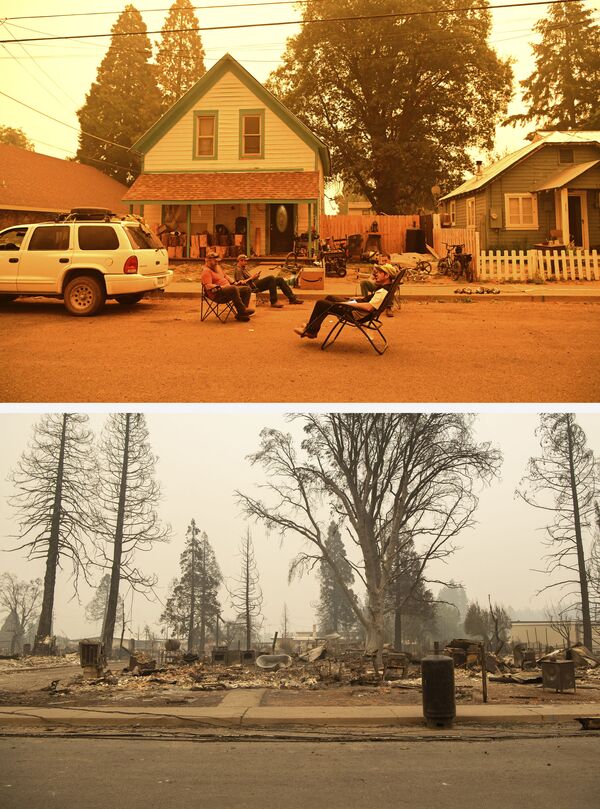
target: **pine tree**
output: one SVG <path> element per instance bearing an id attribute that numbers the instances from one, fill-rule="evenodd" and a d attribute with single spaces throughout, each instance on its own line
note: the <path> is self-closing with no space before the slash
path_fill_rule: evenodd
<path id="1" fill-rule="evenodd" d="M 175 635 L 187 635 L 189 652 L 197 650 L 203 653 L 209 632 L 214 632 L 216 617 L 220 612 L 221 607 L 218 597 L 218 590 L 222 580 L 222 575 L 213 549 L 205 532 L 201 532 L 193 518 L 187 528 L 185 546 L 180 558 L 181 576 L 172 583 L 171 588 L 161 620 L 172 628 Z"/>
<path id="2" fill-rule="evenodd" d="M 152 54 L 151 42 L 146 34 L 147 29 L 139 12 L 131 5 L 127 5 L 112 28 L 113 36 L 107 52 L 99 67 L 96 79 L 86 96 L 86 100 L 78 115 L 81 130 L 76 158 L 79 162 L 93 166 L 121 182 L 131 182 L 140 172 L 140 157 L 127 149 L 160 117 L 161 107 L 160 95 L 156 79 L 156 67 L 148 62 Z"/>
<path id="3" fill-rule="evenodd" d="M 542 455 L 529 459 L 528 474 L 523 479 L 517 492 L 528 504 L 554 514 L 554 521 L 546 526 L 548 553 L 546 557 L 547 574 L 559 573 L 562 578 L 546 586 L 544 590 L 557 586 L 565 591 L 560 605 L 564 615 L 576 610 L 580 613 L 583 625 L 583 641 L 585 646 L 592 649 L 592 636 L 589 588 L 589 561 L 586 557 L 586 534 L 593 525 L 595 504 L 600 492 L 597 461 L 587 443 L 585 432 L 576 422 L 574 414 L 564 413 L 541 414 L 539 432 Z"/>
<path id="4" fill-rule="evenodd" d="M 79 574 L 87 575 L 88 561 L 84 540 L 84 532 L 88 525 L 95 469 L 94 455 L 91 449 L 92 437 L 86 414 L 47 414 L 35 425 L 33 440 L 10 477 L 18 492 L 11 500 L 20 521 L 20 544 L 17 549 L 26 549 L 29 559 L 45 558 L 46 564 L 42 604 L 33 653 L 44 653 L 48 648 L 45 638 L 52 635 L 53 613 L 57 570 L 63 559 L 70 559 L 76 588 Z"/>
<path id="5" fill-rule="evenodd" d="M 600 38 L 600 27 L 594 22 L 592 10 L 585 7 L 581 1 L 550 5 L 547 15 L 534 26 L 534 30 L 541 36 L 541 42 L 532 44 L 535 60 L 535 69 L 530 76 L 521 82 L 524 89 L 523 102 L 529 107 L 525 113 L 515 115 L 508 119 L 509 123 L 536 121 L 545 129 L 596 129 L 600 127 L 600 49 L 598 45 Z"/>
<path id="6" fill-rule="evenodd" d="M 317 613 L 319 620 L 319 631 L 321 635 L 336 633 L 346 636 L 356 627 L 357 621 L 356 616 L 349 602 L 347 593 L 350 591 L 356 600 L 351 588 L 354 582 L 354 574 L 347 558 L 346 551 L 338 525 L 333 521 L 329 524 L 327 536 L 324 542 L 324 557 L 320 563 L 319 571 L 320 587 L 320 595 Z M 342 576 L 345 587 L 339 583 L 337 576 Z"/>
<path id="7" fill-rule="evenodd" d="M 393 615 L 394 621 L 393 642 L 396 649 L 401 650 L 404 637 L 408 638 L 409 634 L 412 640 L 423 637 L 426 629 L 432 629 L 435 617 L 434 598 L 432 592 L 427 588 L 424 580 L 422 562 L 414 547 L 414 543 L 410 537 L 400 537 L 396 551 L 395 569 L 389 598 L 390 604 L 389 610 Z"/>
<path id="8" fill-rule="evenodd" d="M 257 638 L 258 632 L 262 624 L 262 618 L 261 614 L 263 597 L 259 582 L 259 577 L 255 559 L 252 539 L 248 528 L 240 544 L 240 554 L 242 562 L 240 575 L 233 589 L 229 591 L 231 602 L 236 612 L 236 623 L 242 625 L 245 629 L 245 638 L 246 650 L 250 650 L 252 646 L 252 641 Z"/>
<path id="9" fill-rule="evenodd" d="M 190 0 L 175 0 L 164 23 L 156 60 L 158 85 L 162 95 L 162 107 L 165 111 L 190 89 L 205 74 L 204 50 L 198 28 L 199 23 Z"/>
<path id="10" fill-rule="evenodd" d="M 155 459 L 148 440 L 149 435 L 144 414 L 115 413 L 109 416 L 101 441 L 100 483 L 98 489 L 99 507 L 95 514 L 95 526 L 101 565 L 110 568 L 110 586 L 102 633 L 107 659 L 111 654 L 121 581 L 127 581 L 136 592 L 150 592 L 156 582 L 156 576 L 143 574 L 135 563 L 136 552 L 149 550 L 155 542 L 167 541 L 171 528 L 161 525 L 156 509 L 160 496 L 160 488 L 155 479 Z"/>

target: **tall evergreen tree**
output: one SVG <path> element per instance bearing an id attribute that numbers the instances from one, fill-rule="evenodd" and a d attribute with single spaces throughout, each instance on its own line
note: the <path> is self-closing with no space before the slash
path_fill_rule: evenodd
<path id="1" fill-rule="evenodd" d="M 111 655 L 121 581 L 125 580 L 136 592 L 149 593 L 156 582 L 156 576 L 144 574 L 136 565 L 136 552 L 149 550 L 155 542 L 167 541 L 171 529 L 161 524 L 156 509 L 160 496 L 160 488 L 155 479 L 155 458 L 151 450 L 145 415 L 133 413 L 114 413 L 109 416 L 101 441 L 100 481 L 98 489 L 99 506 L 95 515 L 95 532 L 99 541 L 97 547 L 101 566 L 110 569 L 110 585 L 102 633 L 106 656 Z"/>
<path id="2" fill-rule="evenodd" d="M 540 36 L 540 42 L 532 44 L 535 60 L 535 69 L 521 84 L 524 89 L 523 102 L 528 107 L 526 112 L 512 116 L 508 119 L 508 123 L 535 121 L 544 128 L 553 130 L 570 129 L 598 129 L 600 125 L 600 47 L 600 28 L 594 20 L 592 9 L 585 7 L 583 2 L 566 2 L 549 5 L 546 16 L 533 27 Z"/>
<path id="3" fill-rule="evenodd" d="M 589 560 L 586 556 L 586 535 L 593 525 L 595 501 L 600 491 L 599 468 L 598 463 L 587 443 L 585 432 L 576 422 L 574 414 L 566 413 L 541 414 L 539 432 L 542 455 L 529 459 L 528 471 L 516 493 L 529 504 L 554 515 L 553 523 L 546 525 L 548 553 L 546 557 L 547 574 L 559 574 L 561 578 L 542 589 L 558 587 L 565 591 L 561 605 L 565 613 L 577 610 L 581 616 L 583 625 L 583 643 L 592 649 L 592 637 L 589 586 Z"/>
<path id="4" fill-rule="evenodd" d="M 57 570 L 62 560 L 67 559 L 71 563 L 76 588 L 79 574 L 87 575 L 88 560 L 84 540 L 90 510 L 95 469 L 95 462 L 92 450 L 92 435 L 87 414 L 47 414 L 35 425 L 33 438 L 28 449 L 23 454 L 11 478 L 18 492 L 10 501 L 15 506 L 20 524 L 19 544 L 17 549 L 26 549 L 29 559 L 44 558 L 46 562 L 42 603 L 33 653 L 42 653 L 48 648 L 43 639 L 52 634 L 53 615 Z"/>
<path id="5" fill-rule="evenodd" d="M 79 162 L 91 165 L 123 183 L 130 182 L 140 173 L 140 157 L 127 149 L 159 118 L 161 111 L 160 93 L 157 86 L 156 66 L 149 63 L 152 53 L 151 43 L 146 33 L 147 29 L 139 12 L 134 6 L 128 4 L 112 28 L 113 36 L 107 52 L 99 67 L 96 79 L 86 96 L 86 101 L 78 113 L 81 130 L 76 158 Z"/>
<path id="6" fill-rule="evenodd" d="M 337 523 L 332 521 L 329 525 L 326 538 L 324 542 L 324 555 L 319 567 L 320 595 L 318 608 L 319 634 L 338 633 L 342 635 L 347 635 L 356 627 L 357 621 L 352 607 L 348 600 L 349 596 L 357 600 L 351 588 L 355 579 L 352 568 L 347 558 L 346 550 Z M 344 586 L 338 581 L 338 577 L 342 578 Z"/>
<path id="7" fill-rule="evenodd" d="M 214 633 L 216 618 L 222 608 L 218 598 L 218 590 L 222 580 L 222 575 L 213 549 L 205 532 L 201 532 L 193 518 L 187 529 L 184 549 L 180 557 L 181 576 L 173 581 L 161 620 L 170 627 L 176 635 L 187 635 L 189 652 L 199 650 L 202 654 L 210 632 Z"/>
<path id="8" fill-rule="evenodd" d="M 400 537 L 395 551 L 396 557 L 394 575 L 389 596 L 389 609 L 394 618 L 393 644 L 396 649 L 402 649 L 403 638 L 410 633 L 412 641 L 422 637 L 427 629 L 433 629 L 435 614 L 433 593 L 427 588 L 424 578 L 424 567 L 423 562 L 416 551 L 411 537 Z"/>
<path id="9" fill-rule="evenodd" d="M 162 95 L 162 107 L 165 111 L 190 89 L 206 72 L 204 61 L 205 54 L 198 28 L 199 23 L 190 0 L 175 0 L 164 23 L 156 60 L 158 85 Z"/>

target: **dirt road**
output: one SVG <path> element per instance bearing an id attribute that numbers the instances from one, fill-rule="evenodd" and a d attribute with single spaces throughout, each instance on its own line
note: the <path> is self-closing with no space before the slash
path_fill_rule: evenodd
<path id="1" fill-rule="evenodd" d="M 261 306 L 250 323 L 200 321 L 198 301 L 188 298 L 145 301 L 130 310 L 111 302 L 100 317 L 78 320 L 67 315 L 59 301 L 19 301 L 1 311 L 0 401 L 7 402 L 449 402 L 592 402 L 600 400 L 600 303 L 492 301 L 472 302 L 406 302 L 394 319 L 385 319 L 384 330 L 391 347 L 383 357 L 377 357 L 360 334 L 344 334 L 331 350 L 320 352 L 320 341 L 301 340 L 292 331 L 310 314 L 311 304 L 274 310 Z"/>

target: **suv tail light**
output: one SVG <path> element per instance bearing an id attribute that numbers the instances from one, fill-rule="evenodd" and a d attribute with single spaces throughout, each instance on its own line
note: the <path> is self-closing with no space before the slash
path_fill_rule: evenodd
<path id="1" fill-rule="evenodd" d="M 126 261 L 124 265 L 123 270 L 124 274 L 133 274 L 137 273 L 138 269 L 138 259 L 135 255 L 129 257 Z"/>

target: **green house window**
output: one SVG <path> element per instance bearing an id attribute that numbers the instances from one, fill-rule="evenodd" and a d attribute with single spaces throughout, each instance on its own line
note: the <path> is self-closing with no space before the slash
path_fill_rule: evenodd
<path id="1" fill-rule="evenodd" d="M 253 112 L 243 112 L 241 116 L 240 139 L 241 157 L 263 157 L 264 151 L 264 115 L 263 111 Z"/>
<path id="2" fill-rule="evenodd" d="M 198 113 L 195 118 L 195 156 L 199 158 L 216 158 L 217 126 L 217 118 L 216 114 L 210 114 Z"/>

